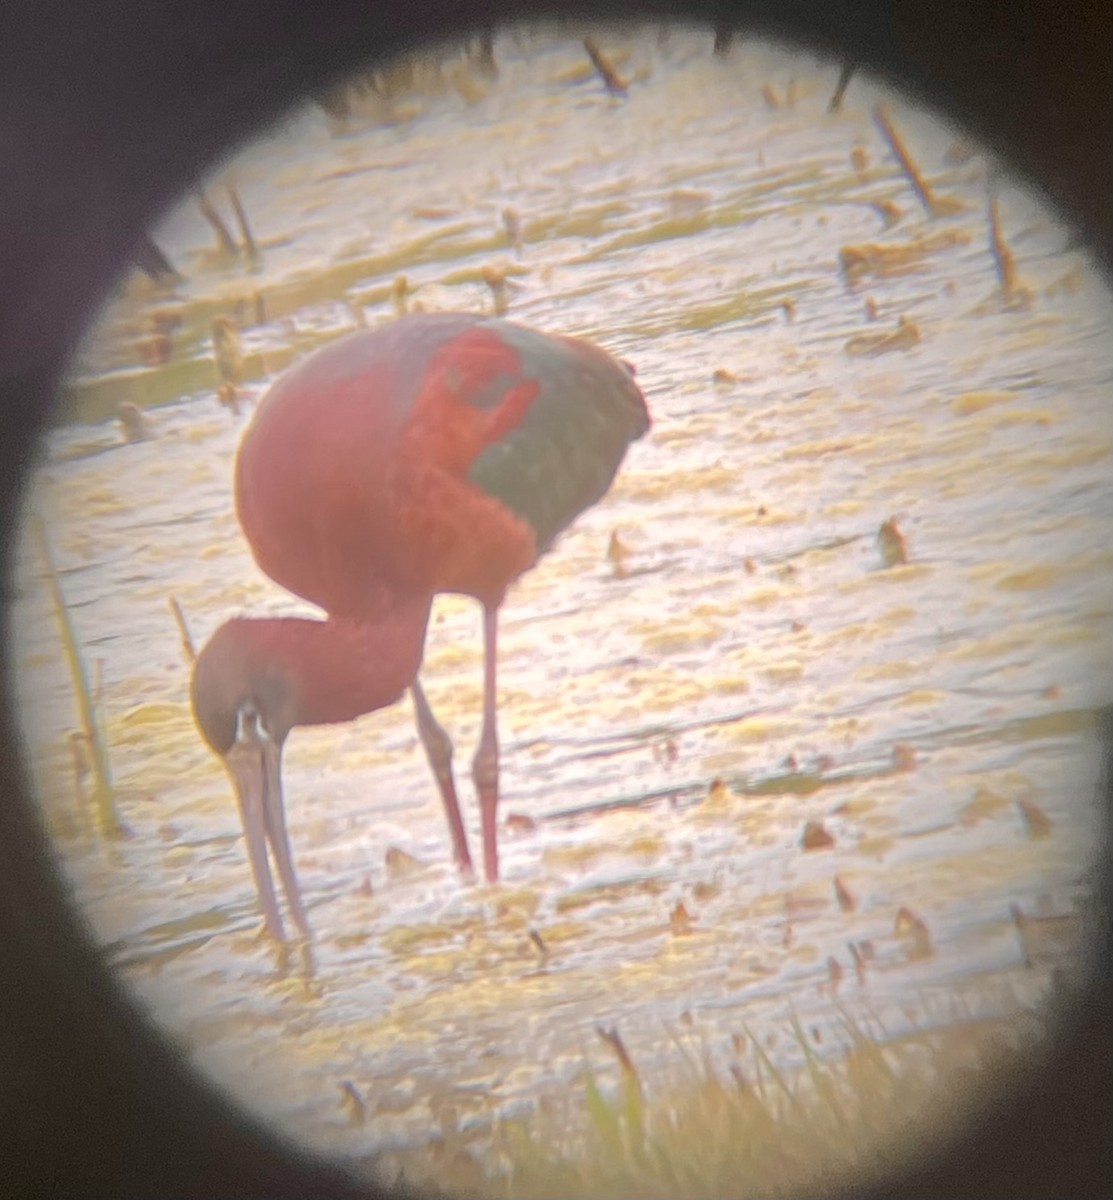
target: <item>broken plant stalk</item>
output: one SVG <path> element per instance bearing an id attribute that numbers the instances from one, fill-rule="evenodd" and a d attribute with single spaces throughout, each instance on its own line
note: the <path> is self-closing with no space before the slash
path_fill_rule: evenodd
<path id="1" fill-rule="evenodd" d="M 963 210 L 965 205 L 953 198 L 937 196 L 925 179 L 893 124 L 886 107 L 879 103 L 873 110 L 874 121 L 913 189 L 929 217 L 952 215 Z"/>
<path id="2" fill-rule="evenodd" d="M 69 666 L 87 745 L 93 788 L 93 798 L 102 835 L 106 837 L 119 837 L 124 831 L 117 812 L 106 745 L 84 661 L 81 655 L 75 630 L 65 601 L 44 522 L 40 516 L 33 516 L 30 522 L 32 534 L 43 562 L 62 637 L 64 652 Z"/>
<path id="3" fill-rule="evenodd" d="M 230 258 L 235 257 L 238 252 L 236 244 L 224 221 L 204 192 L 199 192 L 198 197 L 198 205 L 200 213 L 214 231 L 220 253 Z"/>
<path id="4" fill-rule="evenodd" d="M 261 260 L 257 244 L 252 233 L 246 212 L 235 184 L 229 184 L 227 188 L 228 195 L 241 232 L 243 252 L 249 264 L 256 264 Z"/>
<path id="5" fill-rule="evenodd" d="M 172 596 L 169 600 L 169 605 L 179 630 L 183 654 L 187 662 L 192 665 L 196 659 L 196 652 L 194 643 L 186 621 L 184 613 L 177 598 Z"/>
<path id="6" fill-rule="evenodd" d="M 990 238 L 990 248 L 1002 293 L 1007 299 L 1019 293 L 1021 287 L 1013 256 L 1005 240 L 1001 228 L 997 193 L 991 189 L 988 197 L 987 214 Z"/>
<path id="7" fill-rule="evenodd" d="M 589 37 L 583 40 L 583 46 L 597 72 L 601 78 L 608 92 L 613 95 L 625 97 L 628 91 L 627 85 L 593 39 Z"/>

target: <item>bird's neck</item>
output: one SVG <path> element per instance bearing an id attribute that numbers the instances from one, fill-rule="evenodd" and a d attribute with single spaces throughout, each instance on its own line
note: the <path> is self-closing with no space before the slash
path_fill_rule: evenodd
<path id="1" fill-rule="evenodd" d="M 279 665 L 294 688 L 294 725 L 316 725 L 346 722 L 397 702 L 414 681 L 421 663 L 432 597 L 398 597 L 362 621 L 285 618 L 259 622 L 261 635 L 268 657 Z"/>

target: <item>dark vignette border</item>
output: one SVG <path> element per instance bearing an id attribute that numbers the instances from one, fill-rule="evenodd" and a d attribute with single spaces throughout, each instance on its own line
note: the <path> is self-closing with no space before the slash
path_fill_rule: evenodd
<path id="1" fill-rule="evenodd" d="M 70 353 L 142 229 L 216 159 L 245 141 L 300 97 L 374 58 L 481 23 L 541 15 L 542 6 L 515 0 L 108 0 L 70 5 L 54 0 L 2 0 L 0 14 L 0 496 L 5 552 L 36 442 Z M 281 1144 L 190 1076 L 99 965 L 68 911 L 28 798 L 5 686 L 0 724 L 0 1196 L 363 1197 L 375 1194 L 334 1167 Z M 1068 0 L 680 0 L 548 1 L 543 11 L 596 16 L 686 17 L 753 27 L 862 62 L 947 111 L 1041 186 L 1109 271 L 1110 257 L 1111 4 Z M 1113 1037 L 1107 920 L 1089 991 L 1065 1005 L 1051 1058 L 1024 1064 L 996 1109 L 955 1143 L 909 1160 L 907 1176 L 856 1194 L 866 1197 L 1113 1195 Z M 1102 877 L 1105 918 L 1109 912 L 1109 875 Z M 5 643 L 0 678 L 8 679 Z"/>

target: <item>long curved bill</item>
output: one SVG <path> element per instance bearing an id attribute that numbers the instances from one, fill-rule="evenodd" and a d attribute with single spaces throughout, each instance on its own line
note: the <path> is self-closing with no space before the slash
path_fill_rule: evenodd
<path id="1" fill-rule="evenodd" d="M 292 860 L 285 820 L 281 775 L 281 749 L 263 730 L 252 713 L 246 719 L 241 715 L 239 736 L 224 758 L 236 790 L 251 868 L 254 876 L 267 933 L 279 941 L 285 941 L 285 933 L 271 874 L 268 847 L 276 865 L 293 921 L 304 938 L 312 937 Z"/>

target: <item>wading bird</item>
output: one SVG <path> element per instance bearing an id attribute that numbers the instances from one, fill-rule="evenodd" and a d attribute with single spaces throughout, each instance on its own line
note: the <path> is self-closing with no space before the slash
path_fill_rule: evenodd
<path id="1" fill-rule="evenodd" d="M 269 844 L 293 920 L 303 935 L 310 936 L 288 842 L 281 784 L 281 748 L 294 726 L 348 722 L 412 694 L 419 735 L 441 792 L 457 864 L 470 874 L 471 861 L 453 779 L 451 740 L 434 718 L 417 678 L 433 596 L 442 592 L 477 598 L 483 608 L 485 651 L 483 723 L 472 771 L 480 806 L 486 878 L 498 879 L 497 825 L 499 762 L 496 714 L 497 616 L 507 590 L 578 516 L 606 494 L 630 444 L 649 429 L 649 415 L 631 368 L 586 341 L 542 333 L 500 320 L 459 313 L 411 314 L 374 331 L 357 331 L 318 350 L 281 376 L 261 401 L 239 449 L 234 476 L 238 518 L 258 566 L 279 585 L 324 610 L 327 619 L 234 617 L 218 629 L 196 660 L 191 689 L 195 719 L 207 744 L 224 761 L 235 788 L 266 929 L 276 939 L 285 936 L 268 862 Z"/>

